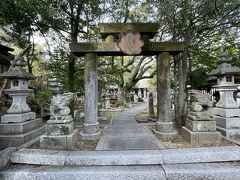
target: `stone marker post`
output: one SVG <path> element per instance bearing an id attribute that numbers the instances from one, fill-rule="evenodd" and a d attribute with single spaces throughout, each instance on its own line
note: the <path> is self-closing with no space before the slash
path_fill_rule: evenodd
<path id="1" fill-rule="evenodd" d="M 170 96 L 171 98 L 170 85 L 170 56 L 169 52 L 161 52 L 157 59 L 157 117 L 156 128 L 154 131 L 156 136 L 165 139 L 173 138 L 176 134 L 176 132 L 173 127 L 173 123 L 171 119 L 171 101 Z"/>
<path id="2" fill-rule="evenodd" d="M 154 119 L 155 117 L 154 109 L 153 94 L 151 91 L 149 94 L 149 99 L 148 103 L 149 107 L 149 117 L 150 119 Z"/>
<path id="3" fill-rule="evenodd" d="M 96 55 L 93 53 L 86 53 L 85 56 L 85 67 L 84 71 L 85 87 L 85 99 L 84 110 L 85 114 L 84 118 L 83 129 L 80 133 L 80 138 L 86 140 L 92 140 L 100 138 L 100 129 L 99 129 L 97 104 L 98 99 L 97 94 L 98 91 L 97 86 L 97 68 Z"/>

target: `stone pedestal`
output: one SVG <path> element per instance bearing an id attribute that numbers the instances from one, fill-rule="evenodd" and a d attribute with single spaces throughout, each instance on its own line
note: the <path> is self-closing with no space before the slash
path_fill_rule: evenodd
<path id="1" fill-rule="evenodd" d="M 182 127 L 182 136 L 188 141 L 190 141 L 193 146 L 201 145 L 205 144 L 220 143 L 221 141 L 221 134 L 218 132 L 216 132 L 216 122 L 213 120 L 209 121 L 205 121 L 201 120 L 202 121 L 196 121 L 189 119 L 188 118 L 186 122 L 186 126 Z"/>
<path id="2" fill-rule="evenodd" d="M 177 133 L 174 129 L 172 120 L 171 119 L 171 102 L 170 95 L 171 97 L 170 86 L 170 54 L 167 52 L 163 52 L 158 56 L 157 63 L 157 119 L 156 128 L 154 131 L 156 136 L 163 139 L 169 139 L 174 138 Z"/>
<path id="3" fill-rule="evenodd" d="M 1 117 L 1 123 L 21 123 L 26 121 L 35 119 L 36 117 L 36 113 L 32 112 L 25 112 L 27 113 L 15 114 L 5 114 L 5 115 Z"/>
<path id="4" fill-rule="evenodd" d="M 35 119 L 23 122 L 15 123 L 1 123 L 0 126 L 0 149 L 3 149 L 9 147 L 16 147 L 20 146 L 33 139 L 43 134 L 44 132 L 44 128 L 42 125 L 42 119 L 40 118 L 36 118 L 38 119 Z"/>
<path id="5" fill-rule="evenodd" d="M 62 119 L 64 120 L 48 120 L 47 123 L 46 133 L 40 137 L 40 147 L 46 149 L 69 150 L 72 150 L 74 146 L 74 145 L 78 139 L 78 130 L 76 129 L 74 129 L 74 125 L 73 120 L 71 116 L 67 116 Z"/>
<path id="6" fill-rule="evenodd" d="M 100 132 L 97 112 L 98 114 L 97 105 L 98 100 L 97 93 L 98 92 L 97 85 L 97 68 L 96 55 L 92 53 L 86 53 L 85 58 L 85 67 L 84 71 L 85 87 L 85 97 L 84 112 L 85 116 L 84 117 L 83 129 L 79 134 L 81 139 L 86 140 L 90 140 L 99 139 L 100 137 Z"/>
<path id="7" fill-rule="evenodd" d="M 213 117 L 216 122 L 217 126 L 217 131 L 219 131 L 222 135 L 226 137 L 231 138 L 237 135 L 240 136 L 240 109 L 227 109 L 221 108 L 215 107 L 217 108 L 213 108 Z"/>
<path id="8" fill-rule="evenodd" d="M 207 94 L 202 94 L 202 92 L 200 91 L 194 90 L 189 91 L 189 92 L 191 99 L 190 98 L 191 104 L 190 109 L 189 109 L 186 122 L 186 126 L 182 126 L 182 136 L 188 141 L 190 141 L 193 146 L 198 146 L 206 144 L 220 143 L 221 141 L 221 134 L 218 132 L 216 132 L 216 122 L 213 120 L 212 115 L 212 103 L 210 99 Z"/>

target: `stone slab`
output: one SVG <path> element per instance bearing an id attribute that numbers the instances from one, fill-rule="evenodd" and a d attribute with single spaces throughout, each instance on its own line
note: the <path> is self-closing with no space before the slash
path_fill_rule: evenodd
<path id="1" fill-rule="evenodd" d="M 72 43 L 70 44 L 70 48 L 71 52 L 77 56 L 83 56 L 87 53 L 94 53 L 98 55 L 99 56 L 105 56 L 110 55 L 114 56 L 125 55 L 118 47 L 116 42 L 107 42 L 91 43 L 85 42 L 87 43 Z M 143 47 L 142 48 L 142 52 L 138 55 L 156 55 L 157 53 L 164 52 L 176 53 L 180 52 L 184 50 L 184 43 L 182 42 L 148 42 L 150 43 L 145 43 Z"/>
<path id="2" fill-rule="evenodd" d="M 240 129 L 228 129 L 217 126 L 217 131 L 221 133 L 223 136 L 231 138 L 232 137 L 236 135 L 239 135 L 240 137 Z"/>
<path id="3" fill-rule="evenodd" d="M 0 135 L 0 149 L 2 149 L 8 147 L 17 147 L 37 137 L 43 134 L 44 132 L 44 127 L 41 127 L 39 128 L 23 134 L 5 135 Z"/>
<path id="4" fill-rule="evenodd" d="M 215 115 L 225 117 L 240 117 L 240 109 L 229 109 L 217 108 L 213 108 L 212 110 L 212 114 Z"/>
<path id="5" fill-rule="evenodd" d="M 11 166 L 5 170 L 0 172 L 0 177 L 6 180 L 28 180 L 32 179 L 43 180 L 51 180 L 55 179 L 60 180 L 103 180 L 109 179 L 114 180 L 165 180 L 165 175 L 163 170 L 161 166 L 107 166 L 75 167 L 68 167 L 70 166 L 63 167 L 59 167 L 39 166 L 41 167 L 33 166 Z"/>
<path id="6" fill-rule="evenodd" d="M 194 132 L 215 132 L 216 130 L 216 122 L 214 121 L 193 121 L 189 119 L 187 119 L 186 122 L 186 127 L 190 130 Z"/>
<path id="7" fill-rule="evenodd" d="M 167 165 L 163 165 L 164 172 L 166 173 L 166 179 L 171 180 L 200 180 L 229 180 L 235 180 L 240 179 L 240 166 L 236 164 L 232 163 L 200 163 L 198 164 L 179 164 Z"/>
<path id="8" fill-rule="evenodd" d="M 71 131 L 72 133 L 74 129 L 74 125 L 73 121 L 69 123 L 59 124 L 61 123 L 55 124 L 47 124 L 47 135 L 67 135 L 71 134 Z"/>
<path id="9" fill-rule="evenodd" d="M 103 165 L 154 165 L 161 164 L 163 163 L 162 159 L 162 155 L 160 151 L 156 150 L 147 150 L 149 151 L 141 150 L 133 150 L 131 151 L 90 151 L 76 152 L 78 151 L 70 152 L 69 154 L 66 158 L 66 165 L 73 166 L 90 166 L 94 165 L 98 166 Z"/>
<path id="10" fill-rule="evenodd" d="M 2 135 L 6 135 L 21 134 L 31 131 L 41 126 L 42 124 L 42 119 L 40 118 L 36 118 L 36 119 L 20 123 L 10 123 L 0 124 L 0 134 Z"/>
<path id="11" fill-rule="evenodd" d="M 65 150 L 72 150 L 75 144 L 78 139 L 78 129 L 75 129 L 73 132 L 68 135 L 51 135 L 45 134 L 40 137 L 40 147 L 44 149 L 48 149 Z"/>
<path id="12" fill-rule="evenodd" d="M 193 163 L 214 162 L 238 161 L 240 160 L 240 146 L 227 146 L 223 147 L 213 147 L 193 148 L 173 149 L 166 149 L 160 150 L 163 156 L 163 164 L 178 164 Z"/>
<path id="13" fill-rule="evenodd" d="M 101 36 L 104 38 L 109 35 L 119 36 L 119 33 L 124 32 L 130 31 L 133 32 L 138 32 L 142 34 L 146 34 L 150 36 L 150 38 L 153 38 L 157 32 L 159 28 L 159 23 L 101 23 L 99 24 L 100 32 Z"/>
<path id="14" fill-rule="evenodd" d="M 32 112 L 26 112 L 28 113 L 16 114 L 5 114 L 5 115 L 1 117 L 1 123 L 19 123 L 24 122 L 30 120 L 32 120 L 36 118 L 36 113 Z"/>
<path id="15" fill-rule="evenodd" d="M 205 144 L 220 143 L 221 141 L 221 134 L 218 132 L 193 132 L 186 128 L 187 127 L 182 127 L 182 136 L 194 146 L 197 146 Z"/>
<path id="16" fill-rule="evenodd" d="M 11 162 L 15 163 L 24 164 L 44 165 L 57 165 L 55 166 L 65 165 L 66 155 L 67 157 L 68 153 L 69 152 L 65 151 L 46 150 L 42 149 L 31 149 L 23 148 L 12 154 L 11 158 Z"/>
<path id="17" fill-rule="evenodd" d="M 213 117 L 216 122 L 217 126 L 218 126 L 229 129 L 234 128 L 239 128 L 240 130 L 240 117 L 231 118 L 229 117 L 213 116 Z"/>
<path id="18" fill-rule="evenodd" d="M 11 158 L 12 153 L 16 151 L 16 148 L 14 147 L 9 147 L 1 151 L 0 152 L 0 169 L 1 169 L 8 165 L 10 161 L 10 156 Z"/>
<path id="19" fill-rule="evenodd" d="M 98 166 L 107 165 L 138 165 L 136 164 L 145 165 L 174 164 L 200 163 L 209 162 L 221 162 L 236 161 L 240 161 L 240 146 L 227 146 L 225 147 L 212 147 L 196 148 L 174 149 L 152 150 L 142 150 L 120 151 L 60 151 L 56 150 L 34 149 L 22 149 L 18 151 L 13 153 L 11 160 L 13 163 L 22 164 L 49 165 L 58 166 L 62 165 L 75 166 L 90 166 L 94 165 Z"/>

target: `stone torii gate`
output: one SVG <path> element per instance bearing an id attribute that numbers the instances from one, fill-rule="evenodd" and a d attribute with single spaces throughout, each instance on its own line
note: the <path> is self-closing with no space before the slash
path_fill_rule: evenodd
<path id="1" fill-rule="evenodd" d="M 85 59 L 84 77 L 85 79 L 85 101 L 84 110 L 85 114 L 83 126 L 83 129 L 80 133 L 80 139 L 91 140 L 100 138 L 100 132 L 97 111 L 98 113 L 97 105 L 98 101 L 97 92 L 98 92 L 97 85 L 97 56 L 143 56 L 141 55 L 150 56 L 157 55 L 157 120 L 155 132 L 156 135 L 162 138 L 171 138 L 176 132 L 173 127 L 173 123 L 171 120 L 171 102 L 170 95 L 171 97 L 170 86 L 170 63 L 171 55 L 175 55 L 184 50 L 184 44 L 181 42 L 152 42 L 150 41 L 156 34 L 159 27 L 159 23 L 103 23 L 99 25 L 100 29 L 100 33 L 102 37 L 102 42 L 93 42 L 74 43 L 70 44 L 70 49 L 72 53 L 79 57 L 84 55 Z"/>

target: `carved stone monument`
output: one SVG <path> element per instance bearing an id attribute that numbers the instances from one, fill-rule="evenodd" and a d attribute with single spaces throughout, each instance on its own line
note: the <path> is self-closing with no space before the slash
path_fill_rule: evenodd
<path id="1" fill-rule="evenodd" d="M 74 125 L 72 116 L 70 114 L 70 109 L 68 106 L 73 99 L 73 93 L 64 93 L 62 94 L 57 94 L 55 97 L 54 95 L 52 101 L 51 99 L 50 112 L 50 118 L 47 122 L 47 130 L 46 134 L 42 135 L 40 138 L 40 147 L 43 148 L 50 149 L 54 149 L 71 150 L 76 142 L 78 138 L 78 130 L 74 129 Z"/>
<path id="2" fill-rule="evenodd" d="M 193 90 L 189 92 L 191 99 L 191 103 L 186 122 L 186 126 L 182 127 L 182 134 L 185 139 L 189 141 L 190 141 L 193 146 L 205 144 L 218 143 L 222 142 L 221 141 L 221 134 L 218 132 L 216 132 L 216 122 L 213 120 L 212 115 L 212 103 L 210 99 L 210 95 L 208 94 L 203 94 L 199 91 L 195 90 Z"/>
<path id="3" fill-rule="evenodd" d="M 142 50 L 141 49 L 141 48 L 144 44 L 143 40 L 141 40 L 141 36 L 139 32 L 121 32 L 119 36 L 120 41 L 118 42 L 118 46 L 124 53 L 129 55 L 140 54 Z"/>
<path id="4" fill-rule="evenodd" d="M 31 89 L 28 89 L 28 80 L 33 80 L 37 78 L 24 70 L 26 63 L 23 57 L 24 53 L 16 56 L 12 64 L 12 68 L 7 72 L 0 74 L 2 78 L 10 79 L 10 83 L 11 85 L 10 89 L 6 89 L 5 91 L 12 99 L 12 103 L 6 114 L 1 117 L 0 130 L 0 148 L 5 148 L 10 146 L 14 146 L 16 147 L 21 145 L 41 135 L 44 131 L 42 124 L 42 118 L 36 118 L 36 113 L 31 111 L 30 107 L 29 107 L 26 99 L 32 91 Z M 24 51 L 26 52 L 30 46 Z"/>
<path id="5" fill-rule="evenodd" d="M 213 108 L 213 117 L 217 124 L 217 130 L 227 137 L 231 137 L 236 135 L 240 135 L 240 111 L 239 106 L 235 100 L 232 94 L 236 91 L 239 84 L 235 84 L 235 77 L 240 75 L 240 68 L 231 66 L 230 62 L 233 60 L 229 57 L 227 52 L 225 52 L 220 54 L 219 59 L 219 64 L 217 68 L 208 73 L 209 76 L 213 76 L 217 77 L 217 85 L 212 87 L 214 87 L 218 91 L 220 95 L 220 99 L 217 103 L 215 108 Z"/>

